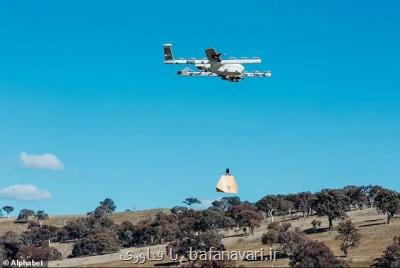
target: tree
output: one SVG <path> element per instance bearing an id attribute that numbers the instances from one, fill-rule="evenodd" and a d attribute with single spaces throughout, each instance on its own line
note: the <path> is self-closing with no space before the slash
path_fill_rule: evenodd
<path id="1" fill-rule="evenodd" d="M 211 208 L 210 209 L 204 210 L 200 212 L 196 213 L 195 221 L 193 225 L 194 230 L 197 231 L 203 231 L 201 232 L 222 229 L 226 231 L 230 228 L 234 226 L 235 226 L 235 221 L 231 218 L 225 215 L 223 211 Z"/>
<path id="2" fill-rule="evenodd" d="M 339 218 L 344 217 L 348 206 L 347 207 L 348 202 L 348 198 L 343 192 L 339 190 L 334 190 L 326 189 L 316 194 L 315 209 L 319 216 L 327 216 L 329 223 L 329 230 L 332 230 L 333 226 L 333 220 Z"/>
<path id="3" fill-rule="evenodd" d="M 68 221 L 63 228 L 66 231 L 67 237 L 66 239 L 79 239 L 84 237 L 87 233 L 89 228 L 87 228 L 82 220 L 70 220 L 72 221 Z"/>
<path id="4" fill-rule="evenodd" d="M 279 208 L 280 202 L 280 197 L 273 195 L 269 195 L 264 197 L 255 203 L 258 209 L 264 212 L 270 217 L 272 222 L 274 221 L 273 217 L 273 213 Z"/>
<path id="5" fill-rule="evenodd" d="M 356 207 L 361 210 L 364 206 L 364 205 L 368 204 L 368 198 L 364 187 L 363 186 L 359 187 L 354 185 L 350 185 L 343 188 L 344 191 L 349 200 L 349 209 L 348 207 L 349 211 L 351 208 L 350 206 Z"/>
<path id="6" fill-rule="evenodd" d="M 285 214 L 289 214 L 289 216 L 294 208 L 294 203 L 291 201 L 284 198 L 281 198 L 278 206 L 278 210 L 281 212 Z"/>
<path id="7" fill-rule="evenodd" d="M 382 187 L 377 185 L 373 186 L 371 185 L 367 185 L 369 186 L 365 186 L 364 190 L 366 193 L 370 207 L 374 207 L 375 205 L 375 199 L 379 192 L 385 188 Z"/>
<path id="8" fill-rule="evenodd" d="M 261 214 L 253 210 L 242 210 L 237 214 L 236 219 L 238 225 L 250 229 L 250 233 L 254 236 L 254 228 L 259 227 L 261 222 L 263 218 Z"/>
<path id="9" fill-rule="evenodd" d="M 115 211 L 116 210 L 116 206 L 114 202 L 111 198 L 106 198 L 105 200 L 100 202 L 100 206 L 104 208 L 105 208 L 106 212 L 107 213 L 111 213 Z"/>
<path id="10" fill-rule="evenodd" d="M 183 201 L 182 202 L 186 204 L 190 207 L 194 204 L 201 204 L 201 201 L 198 199 L 194 197 L 189 197 L 187 198 Z"/>
<path id="11" fill-rule="evenodd" d="M 219 200 L 216 200 L 211 203 L 212 207 L 212 208 L 219 209 L 224 211 L 228 211 L 232 206 L 235 206 L 241 204 L 241 201 L 239 197 L 235 196 L 231 197 L 224 197 Z"/>
<path id="12" fill-rule="evenodd" d="M 17 218 L 17 221 L 28 221 L 28 219 L 29 217 L 34 215 L 36 213 L 32 210 L 26 209 L 21 209 Z"/>
<path id="13" fill-rule="evenodd" d="M 348 249 L 353 248 L 359 245 L 360 241 L 360 235 L 357 228 L 356 227 L 352 222 L 350 219 L 345 221 L 340 222 L 337 229 L 339 235 L 335 238 L 341 240 L 341 244 L 340 247 L 346 258 L 348 254 Z"/>
<path id="14" fill-rule="evenodd" d="M 271 245 L 276 244 L 280 244 L 280 253 L 288 257 L 290 261 L 289 263 L 291 267 L 346 267 L 346 265 L 343 261 L 337 260 L 331 250 L 323 243 L 311 240 L 298 230 L 293 231 L 289 229 L 291 224 L 270 223 L 268 226 L 269 231 L 262 236 L 262 243 Z"/>
<path id="15" fill-rule="evenodd" d="M 292 194 L 286 195 L 285 199 L 289 200 L 293 202 L 294 209 L 297 211 L 301 211 L 303 215 L 303 217 L 310 214 L 311 213 L 312 203 L 315 198 L 314 194 L 310 192 L 301 192 L 297 194 Z"/>
<path id="16" fill-rule="evenodd" d="M 400 212 L 400 198 L 399 194 L 391 190 L 385 189 L 381 189 L 376 195 L 374 201 L 378 210 L 382 213 L 386 213 L 387 215 L 387 224 L 389 224 L 391 219 L 393 218 L 395 214 Z"/>
<path id="17" fill-rule="evenodd" d="M 371 265 L 378 268 L 389 267 L 400 267 L 400 237 L 395 237 L 392 244 L 387 247 L 384 251 L 382 256 L 376 259 L 373 265 Z"/>
<path id="18" fill-rule="evenodd" d="M 231 196 L 233 197 L 225 197 L 221 198 L 221 201 L 223 205 L 223 207 L 225 211 L 229 210 L 232 206 L 236 206 L 241 204 L 241 202 L 240 197 L 236 196 Z"/>
<path id="19" fill-rule="evenodd" d="M 37 221 L 41 221 L 40 222 L 49 218 L 48 214 L 47 213 L 46 214 L 44 210 L 40 210 L 38 211 L 33 215 L 36 219 Z"/>
<path id="20" fill-rule="evenodd" d="M 103 200 L 105 201 L 99 201 L 100 205 L 93 211 L 88 212 L 87 215 L 90 216 L 94 215 L 95 217 L 99 218 L 105 216 L 106 214 L 110 214 L 116 210 L 116 206 L 114 202 L 111 198 L 107 198 Z"/>
<path id="21" fill-rule="evenodd" d="M 281 250 L 284 248 L 286 243 L 291 242 L 292 239 L 288 239 L 294 236 L 289 232 L 289 228 L 292 227 L 290 223 L 271 222 L 267 227 L 268 231 L 267 233 L 263 234 L 262 238 L 261 240 L 262 244 L 267 244 L 271 245 L 276 244 L 280 244 L 281 248 Z"/>
<path id="22" fill-rule="evenodd" d="M 14 212 L 14 207 L 10 206 L 6 205 L 8 206 L 5 206 L 2 208 L 5 212 L 6 210 L 7 215 L 9 215 L 13 210 Z"/>
<path id="23" fill-rule="evenodd" d="M 236 223 L 239 227 L 243 227 L 246 234 L 248 228 L 250 229 L 250 233 L 253 234 L 254 230 L 254 228 L 259 227 L 263 217 L 261 213 L 257 211 L 257 209 L 252 203 L 246 202 L 244 202 L 239 205 L 234 206 L 229 209 L 230 210 L 226 212 L 226 215 L 232 218 Z"/>

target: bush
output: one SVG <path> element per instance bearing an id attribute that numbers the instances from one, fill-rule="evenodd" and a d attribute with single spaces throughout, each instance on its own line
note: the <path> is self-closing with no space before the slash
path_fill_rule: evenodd
<path id="1" fill-rule="evenodd" d="M 47 242 L 48 241 L 57 242 L 58 240 L 57 232 L 58 228 L 54 226 L 43 225 L 42 227 L 32 224 L 34 225 L 30 225 L 29 230 L 22 233 L 21 235 L 21 239 L 25 245 L 38 245 L 45 241 Z"/>
<path id="2" fill-rule="evenodd" d="M 292 224 L 288 223 L 284 223 L 280 224 L 279 222 L 272 222 L 267 227 L 269 231 L 265 234 L 264 233 L 261 240 L 262 244 L 268 244 L 272 245 L 273 244 L 278 244 L 276 243 L 283 245 L 285 242 L 285 236 L 288 232 Z"/>
<path id="3" fill-rule="evenodd" d="M 296 247 L 291 256 L 289 256 L 290 260 L 290 266 L 293 267 L 348 267 L 344 261 L 336 259 L 330 248 L 321 242 L 309 240 L 300 240 Z"/>
<path id="4" fill-rule="evenodd" d="M 278 222 L 272 222 L 268 224 L 267 229 L 270 230 L 279 230 L 280 223 Z"/>
<path id="5" fill-rule="evenodd" d="M 14 232 L 10 231 L 9 231 L 3 235 L 0 239 L 1 253 L 2 256 L 3 254 L 3 258 L 12 259 L 14 259 L 19 250 L 23 245 L 23 244 L 18 234 Z"/>
<path id="6" fill-rule="evenodd" d="M 201 233 L 197 235 L 194 234 L 190 234 L 186 237 L 178 239 L 168 244 L 167 249 L 167 253 L 172 252 L 178 256 L 182 256 L 189 260 L 192 265 L 194 260 L 190 260 L 189 253 L 190 249 L 193 251 L 208 251 L 212 248 L 215 250 L 225 250 L 224 244 L 221 244 L 221 236 L 217 232 L 211 231 L 206 231 L 208 232 Z"/>
<path id="7" fill-rule="evenodd" d="M 238 266 L 235 261 L 225 260 L 208 260 L 202 261 L 198 260 L 194 262 L 195 263 L 181 266 L 184 268 L 228 268 L 233 268 L 238 267 Z"/>
<path id="8" fill-rule="evenodd" d="M 63 227 L 65 231 L 62 232 L 62 235 L 63 233 L 65 239 L 80 239 L 84 237 L 86 235 L 86 231 L 87 229 L 84 224 L 82 220 L 78 220 L 74 221 L 68 221 L 64 227 Z M 65 233 L 67 237 L 65 238 Z"/>
<path id="9" fill-rule="evenodd" d="M 49 247 L 47 242 L 43 242 L 41 241 L 36 244 L 30 243 L 32 244 L 24 245 L 23 240 L 19 235 L 13 232 L 8 232 L 0 238 L 0 259 L 17 259 L 29 261 L 31 260 L 38 261 L 42 260 L 46 261 L 53 260 L 57 260 L 61 258 L 61 253 L 56 250 L 55 248 Z"/>
<path id="10" fill-rule="evenodd" d="M 188 208 L 180 206 L 176 206 L 171 209 L 171 213 L 176 214 L 183 214 L 187 212 L 188 210 Z"/>
<path id="11" fill-rule="evenodd" d="M 274 229 L 270 229 L 267 233 L 263 234 L 262 238 L 261 240 L 262 244 L 266 244 L 271 245 L 277 243 L 278 243 L 279 231 L 278 231 Z"/>
<path id="12" fill-rule="evenodd" d="M 312 226 L 312 230 L 315 231 L 319 228 L 317 227 L 320 227 L 322 222 L 319 220 L 313 219 L 312 223 L 311 221 Z"/>
<path id="13" fill-rule="evenodd" d="M 372 265 L 375 267 L 400 267 L 400 237 L 396 237 L 393 239 L 393 243 L 386 248 L 383 253 L 384 253 L 381 257 L 376 259 L 374 264 Z"/>
<path id="14" fill-rule="evenodd" d="M 87 256 L 101 255 L 118 252 L 119 246 L 116 238 L 112 236 L 108 233 L 94 233 L 96 234 L 91 234 L 86 237 L 79 240 L 75 243 L 71 255 L 72 257 Z"/>
<path id="15" fill-rule="evenodd" d="M 39 260 L 47 261 L 60 260 L 62 255 L 61 254 L 58 250 L 54 248 L 47 245 L 38 246 L 32 245 L 28 245 L 30 246 L 24 246 L 18 253 L 16 257 L 18 259 L 29 261 L 41 261 Z"/>

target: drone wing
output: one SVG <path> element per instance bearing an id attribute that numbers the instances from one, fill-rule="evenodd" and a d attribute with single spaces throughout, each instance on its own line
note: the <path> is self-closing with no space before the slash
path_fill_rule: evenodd
<path id="1" fill-rule="evenodd" d="M 217 53 L 214 48 L 209 48 L 205 50 L 206 55 L 209 60 L 215 62 L 221 62 L 221 60 L 220 56 L 222 55 L 221 53 Z"/>

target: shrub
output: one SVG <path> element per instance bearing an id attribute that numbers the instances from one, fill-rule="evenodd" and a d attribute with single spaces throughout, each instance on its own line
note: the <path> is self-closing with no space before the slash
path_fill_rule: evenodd
<path id="1" fill-rule="evenodd" d="M 320 227 L 322 222 L 319 220 L 313 219 L 312 223 L 311 221 L 312 227 L 312 229 L 315 233 L 318 228 L 319 227 Z"/>
<path id="2" fill-rule="evenodd" d="M 91 234 L 86 237 L 79 240 L 75 243 L 72 252 L 72 257 L 87 256 L 101 255 L 118 252 L 119 248 L 116 238 L 112 236 L 108 233 L 98 233 L 94 234 Z"/>
<path id="3" fill-rule="evenodd" d="M 299 240 L 297 245 L 292 253 L 289 257 L 291 267 L 328 267 L 348 267 L 344 261 L 335 258 L 335 257 L 331 250 L 324 243 L 310 240 L 306 239 L 307 240 Z"/>
<path id="4" fill-rule="evenodd" d="M 225 250 L 224 244 L 221 244 L 221 236 L 216 232 L 212 231 L 209 231 L 196 235 L 192 233 L 186 237 L 178 239 L 168 244 L 167 249 L 168 247 L 168 253 L 171 251 L 174 255 L 186 257 L 192 265 L 193 261 L 189 257 L 189 253 L 190 249 L 193 251 L 209 251 L 212 247 L 214 251 L 215 250 Z"/>
<path id="5" fill-rule="evenodd" d="M 38 246 L 32 245 L 28 245 L 30 246 L 25 246 L 21 248 L 16 257 L 19 259 L 29 261 L 33 260 L 34 261 L 41 261 L 39 260 L 47 261 L 60 260 L 62 255 L 61 254 L 58 250 L 54 248 L 47 245 Z"/>
<path id="6" fill-rule="evenodd" d="M 395 237 L 392 244 L 387 247 L 384 251 L 382 256 L 379 258 L 377 258 L 372 266 L 377 267 L 400 267 L 400 237 Z"/>
<path id="7" fill-rule="evenodd" d="M 10 259 L 14 259 L 19 250 L 23 245 L 23 244 L 18 234 L 14 232 L 10 231 L 8 231 L 1 237 L 0 238 L 0 244 L 2 252 L 3 257 L 6 258 Z"/>

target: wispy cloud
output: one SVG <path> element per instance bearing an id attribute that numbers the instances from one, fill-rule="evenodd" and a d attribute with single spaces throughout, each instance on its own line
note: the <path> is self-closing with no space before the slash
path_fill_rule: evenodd
<path id="1" fill-rule="evenodd" d="M 0 199 L 18 200 L 23 201 L 30 201 L 48 199 L 52 197 L 51 193 L 49 191 L 41 189 L 38 189 L 35 185 L 29 184 L 23 185 L 17 184 L 1 189 L 0 190 Z"/>
<path id="2" fill-rule="evenodd" d="M 20 163 L 22 167 L 27 168 L 47 169 L 54 170 L 61 170 L 64 168 L 64 164 L 58 159 L 56 155 L 49 153 L 47 153 L 39 155 L 31 155 L 23 151 L 20 155 Z"/>

